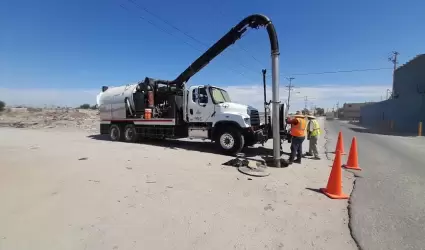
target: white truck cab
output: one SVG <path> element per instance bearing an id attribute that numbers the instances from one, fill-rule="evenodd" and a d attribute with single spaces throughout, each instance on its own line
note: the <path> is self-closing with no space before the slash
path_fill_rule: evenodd
<path id="1" fill-rule="evenodd" d="M 251 116 L 254 115 L 254 126 L 260 126 L 258 110 L 245 105 L 232 102 L 228 93 L 223 89 L 214 86 L 204 85 L 199 86 L 191 86 L 187 91 L 187 104 L 186 109 L 188 121 L 186 122 L 193 123 L 211 123 L 213 128 L 217 122 L 224 121 L 231 121 L 237 123 L 242 128 L 246 128 L 251 127 Z"/>

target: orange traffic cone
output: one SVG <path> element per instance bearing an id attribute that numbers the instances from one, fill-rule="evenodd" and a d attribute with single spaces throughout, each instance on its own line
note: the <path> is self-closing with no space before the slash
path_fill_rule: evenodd
<path id="1" fill-rule="evenodd" d="M 328 180 L 327 186 L 328 187 L 319 189 L 326 195 L 330 198 L 335 199 L 348 199 L 348 195 L 344 194 L 342 190 L 342 180 L 341 159 L 341 155 L 339 151 L 337 151 L 336 154 L 332 169 Z"/>
<path id="2" fill-rule="evenodd" d="M 357 144 L 356 137 L 353 137 L 352 142 L 349 153 L 349 158 L 348 156 L 347 164 L 343 165 L 344 168 L 355 170 L 361 170 L 358 163 Z"/>
<path id="3" fill-rule="evenodd" d="M 338 151 L 340 151 L 341 155 L 345 155 L 344 149 L 343 138 L 342 132 L 340 130 L 338 137 L 337 143 L 335 151 L 335 153 Z"/>

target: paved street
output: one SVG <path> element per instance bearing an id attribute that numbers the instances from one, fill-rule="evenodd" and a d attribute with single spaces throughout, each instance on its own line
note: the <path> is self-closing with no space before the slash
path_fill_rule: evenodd
<path id="1" fill-rule="evenodd" d="M 352 232 L 361 249 L 424 249 L 425 243 L 425 165 L 425 138 L 391 136 L 368 133 L 360 127 L 339 121 L 326 121 L 325 126 L 329 133 L 331 141 L 328 146 L 329 152 L 334 150 L 337 134 L 341 129 L 343 133 L 346 155 L 342 160 L 346 161 L 352 137 L 357 136 L 360 168 L 364 169 L 358 173 L 359 176 L 356 181 L 355 188 L 352 194 L 351 219 Z M 328 155 L 333 158 L 333 153 Z"/>

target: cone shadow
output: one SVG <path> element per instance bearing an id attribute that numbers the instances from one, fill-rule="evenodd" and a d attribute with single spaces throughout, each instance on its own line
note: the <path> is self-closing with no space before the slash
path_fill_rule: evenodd
<path id="1" fill-rule="evenodd" d="M 321 194 L 323 194 L 320 189 L 314 188 L 307 188 L 309 187 L 305 188 L 305 189 Z"/>

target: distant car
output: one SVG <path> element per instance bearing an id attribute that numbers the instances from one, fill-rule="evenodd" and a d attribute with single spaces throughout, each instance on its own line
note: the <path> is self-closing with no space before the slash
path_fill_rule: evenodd
<path id="1" fill-rule="evenodd" d="M 334 120 L 335 118 L 335 116 L 333 112 L 327 112 L 326 115 L 326 120 Z"/>

